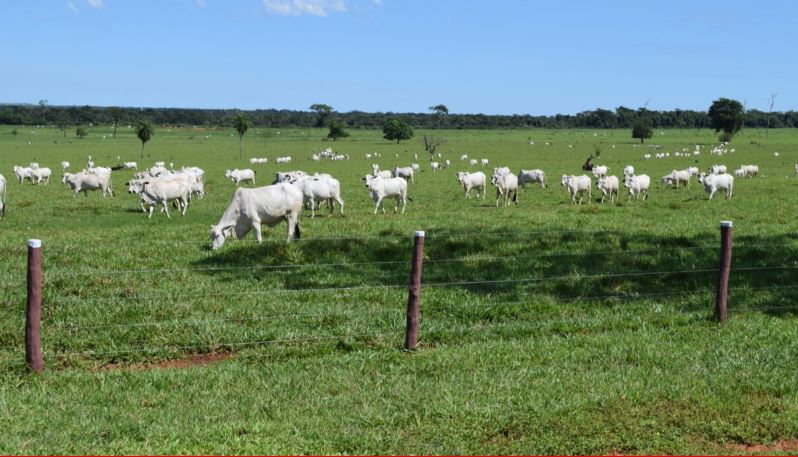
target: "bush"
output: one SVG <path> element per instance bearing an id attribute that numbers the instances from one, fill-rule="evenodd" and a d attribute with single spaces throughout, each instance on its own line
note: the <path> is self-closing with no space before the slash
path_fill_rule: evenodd
<path id="1" fill-rule="evenodd" d="M 720 133 L 718 138 L 720 142 L 729 142 L 731 141 L 733 136 L 732 133 L 723 131 L 725 132 Z"/>
<path id="2" fill-rule="evenodd" d="M 82 139 L 88 135 L 88 131 L 85 128 L 81 126 L 76 129 L 76 136 Z"/>
<path id="3" fill-rule="evenodd" d="M 18 133 L 17 129 L 13 129 L 10 133 L 13 135 L 18 135 Z"/>

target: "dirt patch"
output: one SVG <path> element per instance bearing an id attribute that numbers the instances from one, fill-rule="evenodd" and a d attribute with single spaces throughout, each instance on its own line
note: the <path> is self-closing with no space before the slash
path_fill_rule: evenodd
<path id="1" fill-rule="evenodd" d="M 748 454 L 759 453 L 767 453 L 775 451 L 794 451 L 798 450 L 798 439 L 789 439 L 787 440 L 782 440 L 769 444 L 757 444 L 753 445 L 745 444 L 740 444 L 730 445 L 729 448 L 738 451 Z"/>
<path id="2" fill-rule="evenodd" d="M 182 369 L 205 365 L 233 358 L 235 354 L 227 352 L 222 353 L 215 353 L 195 354 L 188 357 L 176 359 L 166 360 L 154 363 L 143 363 L 127 364 L 117 363 L 105 365 L 100 368 L 101 371 L 122 370 L 136 371 L 160 369 Z"/>

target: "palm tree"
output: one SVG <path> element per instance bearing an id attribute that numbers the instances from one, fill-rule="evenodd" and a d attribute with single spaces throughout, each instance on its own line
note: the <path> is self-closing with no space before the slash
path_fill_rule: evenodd
<path id="1" fill-rule="evenodd" d="M 137 136 L 142 143 L 141 158 L 144 159 L 144 146 L 146 142 L 148 142 L 153 134 L 154 130 L 152 126 L 147 120 L 141 120 L 137 122 L 136 128 Z"/>
<path id="2" fill-rule="evenodd" d="M 239 140 L 239 159 L 242 159 L 242 140 L 244 135 L 247 131 L 249 127 L 249 120 L 244 114 L 240 113 L 236 115 L 234 122 L 234 129 L 238 132 Z"/>

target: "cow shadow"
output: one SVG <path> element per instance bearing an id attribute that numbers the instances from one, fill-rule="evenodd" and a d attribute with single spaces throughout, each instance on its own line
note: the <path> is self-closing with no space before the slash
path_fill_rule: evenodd
<path id="1" fill-rule="evenodd" d="M 708 301 L 678 300 L 679 294 L 702 293 L 713 300 L 718 276 L 720 242 L 717 231 L 687 236 L 667 236 L 643 233 L 605 231 L 597 232 L 564 231 L 518 232 L 482 231 L 478 234 L 454 231 L 429 233 L 425 241 L 422 281 L 425 286 L 475 297 L 508 300 L 542 295 L 561 303 L 587 299 L 613 306 L 646 297 L 668 297 L 677 308 L 686 311 L 710 310 Z M 408 283 L 413 245 L 412 237 L 387 231 L 372 237 L 329 239 L 306 239 L 288 244 L 281 240 L 266 240 L 260 245 L 247 241 L 230 241 L 219 251 L 193 263 L 202 273 L 218 280 L 250 283 L 279 284 L 283 289 L 296 290 L 383 286 L 403 287 Z M 794 284 L 798 286 L 798 234 L 743 235 L 735 237 L 729 288 L 730 309 L 758 310 L 775 315 L 796 312 Z"/>

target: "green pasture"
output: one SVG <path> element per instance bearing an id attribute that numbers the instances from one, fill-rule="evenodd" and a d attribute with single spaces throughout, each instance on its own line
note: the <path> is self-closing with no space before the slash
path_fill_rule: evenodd
<path id="1" fill-rule="evenodd" d="M 796 232 L 798 133 L 789 129 L 745 130 L 729 145 L 734 155 L 710 156 L 717 136 L 709 130 L 659 130 L 642 146 L 625 130 L 417 131 L 415 139 L 398 144 L 381 139 L 381 132 L 353 130 L 349 139 L 325 142 L 320 129 L 274 129 L 270 139 L 253 127 L 244 138 L 244 159 L 239 161 L 238 139 L 232 130 L 159 127 L 140 158 L 141 144 L 126 124 L 112 140 L 109 127 L 92 127 L 84 140 L 51 128 L 0 126 L 0 172 L 7 178 L 6 214 L 0 225 L 0 453 L 532 454 L 543 453 L 749 453 L 749 445 L 783 443 L 798 439 L 798 305 L 798 236 Z M 224 177 L 225 168 L 249 168 L 249 157 L 269 157 L 268 165 L 255 165 L 258 185 L 270 184 L 276 171 L 327 172 L 340 179 L 346 215 L 302 212 L 302 240 L 287 245 L 285 224 L 264 231 L 264 241 L 230 240 L 218 251 L 210 251 L 208 228 L 219 220 L 236 187 Z M 159 161 L 206 170 L 206 198 L 192 201 L 185 217 L 156 213 L 148 220 L 124 185 L 133 171 L 113 172 L 114 197 L 73 195 L 60 180 L 60 161 L 70 160 L 73 171 L 84 167 L 89 154 L 99 166 L 134 160 L 143 168 Z M 622 189 L 619 204 L 601 204 L 595 188 L 592 203 L 575 206 L 559 183 L 561 174 L 582 174 L 580 166 L 595 149 L 614 175 L 630 164 L 653 179 L 649 200 L 629 203 Z M 518 205 L 496 207 L 493 187 L 485 200 L 465 199 L 454 172 L 473 170 L 461 156 L 489 159 L 488 176 L 494 166 L 544 169 L 549 187 L 528 186 L 520 192 Z M 42 239 L 44 288 L 42 329 L 46 371 L 31 376 L 23 363 L 26 239 Z M 716 164 L 759 164 L 760 177 L 736 180 L 731 201 L 718 194 L 712 202 L 695 179 L 687 189 L 663 187 L 658 180 L 673 169 Z M 393 214 L 393 201 L 378 215 L 360 178 L 377 162 L 383 169 L 411 164 L 415 152 L 421 166 L 404 215 Z M 410 257 L 415 230 L 426 230 L 419 351 L 402 352 Z M 719 326 L 712 320 L 721 219 L 735 222 L 728 323 Z M 55 171 L 48 187 L 17 183 L 11 168 L 34 161 Z M 433 174 L 419 138 L 426 133 L 446 139 L 434 161 L 451 160 L 451 168 Z M 310 155 L 329 146 L 351 160 L 311 162 Z M 172 362 L 210 355 L 217 362 L 172 369 Z M 674 152 L 701 144 L 701 156 L 675 157 Z M 670 152 L 671 158 L 643 160 L 644 153 Z M 275 156 L 293 156 L 290 166 L 276 166 Z"/>

